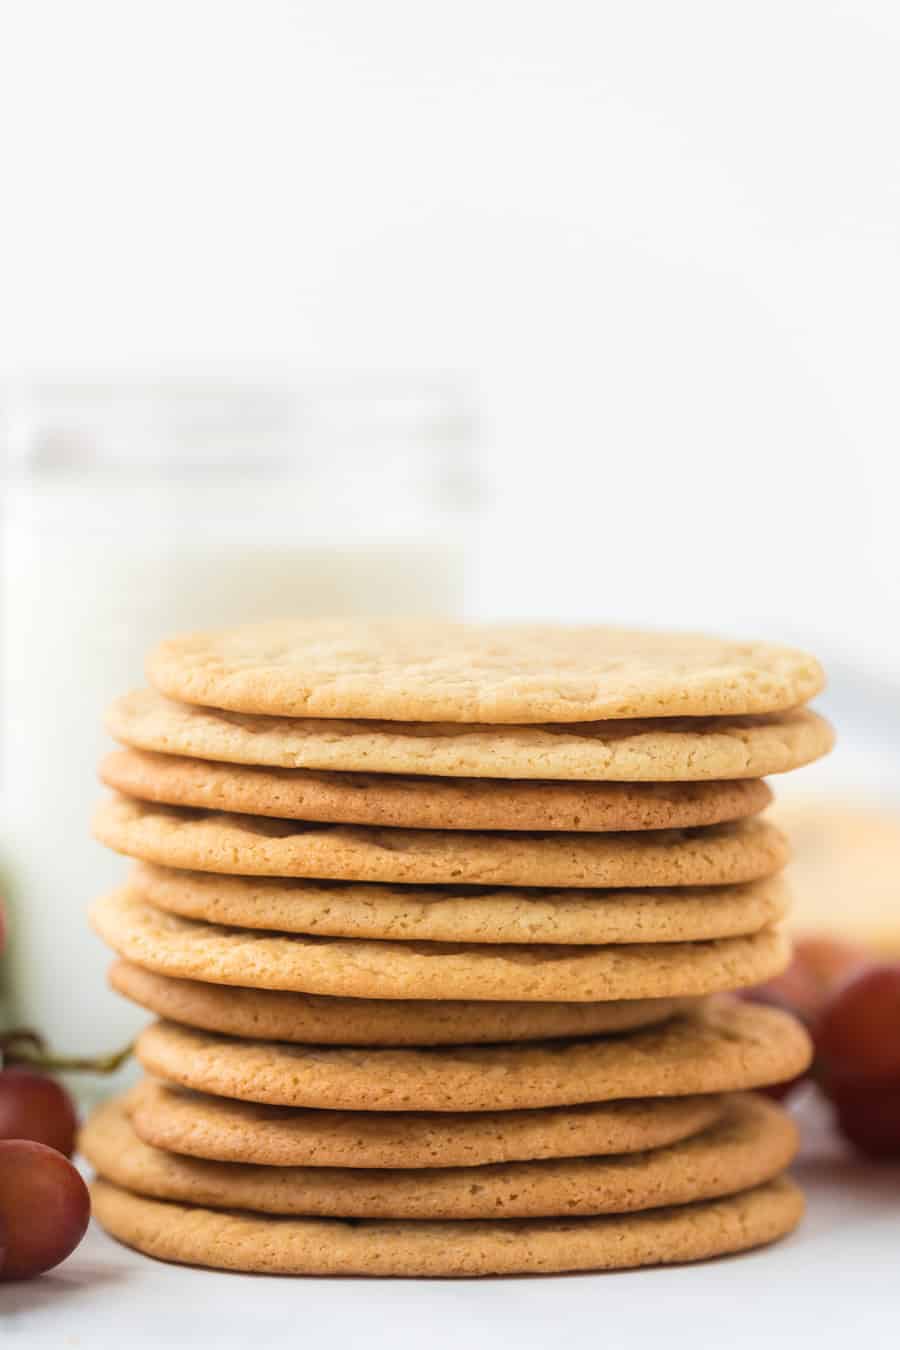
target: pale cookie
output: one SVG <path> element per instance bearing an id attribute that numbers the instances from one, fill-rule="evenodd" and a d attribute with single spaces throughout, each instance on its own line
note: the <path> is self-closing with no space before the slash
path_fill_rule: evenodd
<path id="1" fill-rule="evenodd" d="M 586 944 L 685 941 L 747 935 L 781 919 L 789 907 L 789 892 L 780 876 L 736 886 L 610 891 L 424 888 L 264 878 L 226 877 L 139 864 L 128 876 L 127 893 L 182 917 L 238 927 L 338 937 L 449 942 Z"/>
<path id="2" fill-rule="evenodd" d="M 163 1018 L 209 1031 L 256 1039 L 333 1045 L 427 1045 L 512 1042 L 617 1033 L 660 1023 L 693 1005 L 693 999 L 661 999 L 576 1003 L 559 1002 L 382 1000 L 343 998 L 215 985 L 157 974 L 125 961 L 117 961 L 110 970 L 110 984 L 118 992 Z"/>
<path id="3" fill-rule="evenodd" d="M 93 820 L 94 836 L 113 850 L 153 863 L 220 874 L 318 878 L 416 884 L 459 884 L 564 887 L 638 887 L 728 884 L 761 879 L 781 870 L 790 856 L 785 838 L 773 825 L 760 818 L 698 829 L 605 834 L 510 834 L 391 829 L 361 826 L 315 824 L 154 805 L 117 795 L 102 802 Z"/>
<path id="4" fill-rule="evenodd" d="M 142 1195 L 196 1206 L 298 1216 L 435 1220 L 521 1218 L 625 1213 L 693 1202 L 742 1191 L 774 1178 L 788 1166 L 797 1152 L 797 1127 L 781 1108 L 759 1096 L 729 1098 L 719 1122 L 689 1139 L 641 1153 L 602 1158 L 582 1157 L 450 1168 L 404 1169 L 367 1169 L 356 1167 L 277 1167 L 209 1161 L 184 1157 L 152 1147 L 137 1137 L 121 1098 L 105 1104 L 94 1112 L 79 1134 L 79 1151 L 104 1179 Z"/>
<path id="5" fill-rule="evenodd" d="M 900 811 L 879 806 L 822 799 L 779 805 L 778 817 L 797 847 L 791 870 L 797 902 L 791 913 L 791 926 L 797 935 L 838 938 L 893 957 L 900 956 Z"/>
<path id="6" fill-rule="evenodd" d="M 158 1259 L 189 1265 L 265 1274 L 327 1276 L 466 1277 L 620 1269 L 697 1261 L 762 1246 L 789 1234 L 803 1217 L 803 1193 L 785 1177 L 731 1197 L 631 1215 L 519 1222 L 497 1220 L 424 1223 L 420 1221 L 361 1221 L 279 1218 L 209 1210 L 150 1200 L 98 1179 L 92 1186 L 93 1213 L 101 1225 L 121 1242 Z"/>
<path id="7" fill-rule="evenodd" d="M 772 802 L 772 792 L 759 780 L 660 784 L 529 782 L 320 772 L 302 769 L 277 769 L 230 765 L 135 750 L 120 750 L 105 757 L 99 775 L 107 786 L 145 801 L 220 811 L 302 820 L 423 829 L 534 831 L 619 831 L 693 827 L 740 819 L 756 814 Z"/>
<path id="8" fill-rule="evenodd" d="M 502 723 L 572 722 L 598 719 L 762 713 L 789 709 L 812 698 L 825 684 L 819 663 L 806 653 L 769 643 L 736 641 L 692 634 L 650 632 L 604 627 L 508 624 L 482 625 L 433 620 L 300 619 L 252 624 L 177 637 L 159 645 L 148 659 L 148 677 L 161 692 L 186 702 L 244 712 L 296 716 Z"/>
<path id="9" fill-rule="evenodd" d="M 825 719 L 806 709 L 746 717 L 677 718 L 534 726 L 495 726 L 452 723 L 409 723 L 372 720 L 294 719 L 240 714 L 176 703 L 153 690 L 137 690 L 115 701 L 105 720 L 112 737 L 138 749 L 244 765 L 452 777 L 543 780 L 661 782 L 754 779 L 795 769 L 828 753 L 835 740 Z"/>
<path id="10" fill-rule="evenodd" d="M 121 891 L 97 901 L 90 912 L 94 928 L 119 956 L 158 973 L 216 984 L 370 999 L 455 999 L 573 1002 L 697 996 L 759 984 L 784 970 L 790 961 L 790 940 L 776 929 L 765 929 L 752 936 L 694 943 L 664 943 L 606 946 L 492 945 L 374 941 L 270 934 L 183 920 Z"/>
<path id="11" fill-rule="evenodd" d="M 136 1055 L 146 1072 L 179 1085 L 215 1095 L 270 1104 L 356 1111 L 499 1111 L 648 1097 L 669 1097 L 745 1090 L 791 1079 L 807 1069 L 812 1053 L 808 1034 L 794 1018 L 773 1008 L 728 1000 L 658 1027 L 612 1038 L 522 1045 L 445 1047 L 413 1050 L 325 1048 L 233 1040 L 161 1022 L 148 1027 L 137 1040 Z"/>
<path id="12" fill-rule="evenodd" d="M 276 1107 L 202 1095 L 146 1079 L 138 1088 L 129 1107 L 134 1130 L 143 1141 L 166 1151 L 212 1160 L 282 1167 L 431 1168 L 467 1167 L 546 1158 L 600 1156 L 660 1148 L 709 1128 L 722 1115 L 723 1099 L 711 1093 L 692 1097 L 587 1104 L 555 1109 L 433 1114 L 429 1113 L 344 1112 Z"/>

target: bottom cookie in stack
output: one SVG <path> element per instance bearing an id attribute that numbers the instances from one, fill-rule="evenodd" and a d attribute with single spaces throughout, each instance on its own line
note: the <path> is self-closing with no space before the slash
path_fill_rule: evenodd
<path id="1" fill-rule="evenodd" d="M 410 1277 L 470 1277 L 507 1274 L 544 1274 L 621 1269 L 695 1261 L 743 1251 L 772 1242 L 792 1231 L 803 1214 L 802 1192 L 785 1177 L 724 1199 L 621 1216 L 522 1222 L 502 1220 L 479 1222 L 355 1221 L 275 1218 L 185 1206 L 151 1200 L 101 1180 L 92 1187 L 94 1213 L 106 1230 L 126 1244 L 162 1260 L 240 1272 L 291 1275 L 354 1275 Z"/>
<path id="2" fill-rule="evenodd" d="M 267 1273 L 454 1276 L 596 1270 L 693 1260 L 762 1245 L 792 1230 L 802 1211 L 801 1194 L 781 1175 L 796 1151 L 796 1130 L 778 1106 L 745 1090 L 794 1076 L 810 1058 L 805 1032 L 777 1010 L 716 1000 L 651 1027 L 588 1039 L 474 1046 L 343 1048 L 246 1040 L 163 1022 L 147 1029 L 136 1050 L 143 1067 L 160 1079 L 99 1110 L 83 1132 L 82 1149 L 98 1171 L 94 1212 L 111 1234 L 151 1255 L 190 1264 Z"/>

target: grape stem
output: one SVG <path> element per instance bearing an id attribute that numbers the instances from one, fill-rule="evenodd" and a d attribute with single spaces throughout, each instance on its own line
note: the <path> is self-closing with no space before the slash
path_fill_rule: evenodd
<path id="1" fill-rule="evenodd" d="M 28 1028 L 17 1028 L 0 1034 L 0 1054 L 5 1054 L 8 1046 L 12 1046 L 22 1043 L 32 1044 L 36 1053 L 43 1053 L 45 1049 L 45 1039 L 38 1033 Z"/>
<path id="2" fill-rule="evenodd" d="M 37 1033 L 25 1027 L 0 1033 L 0 1061 L 3 1065 L 22 1064 L 44 1070 L 62 1072 L 87 1072 L 101 1074 L 110 1074 L 118 1070 L 131 1056 L 134 1047 L 131 1043 L 119 1051 L 95 1057 L 77 1057 L 59 1056 L 48 1053 L 44 1039 Z"/>

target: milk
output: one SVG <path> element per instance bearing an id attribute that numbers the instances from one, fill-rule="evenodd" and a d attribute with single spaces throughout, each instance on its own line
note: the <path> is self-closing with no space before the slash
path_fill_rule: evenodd
<path id="1" fill-rule="evenodd" d="M 59 1053 L 94 1054 L 127 1042 L 147 1016 L 107 990 L 105 973 L 112 956 L 90 932 L 85 912 L 92 898 L 120 883 L 130 865 L 90 840 L 88 820 L 101 791 L 96 782 L 96 762 L 111 745 L 101 727 L 104 709 L 114 697 L 143 682 L 142 662 L 149 646 L 175 632 L 282 615 L 435 614 L 455 611 L 461 599 L 462 554 L 453 530 L 408 502 L 400 508 L 375 480 L 354 483 L 355 507 L 336 501 L 326 483 L 277 472 L 161 475 L 145 471 L 59 469 L 19 475 L 8 492 L 2 563 L 2 748 L 4 815 L 2 848 L 10 938 L 2 976 L 7 1021 L 37 1027 Z"/>

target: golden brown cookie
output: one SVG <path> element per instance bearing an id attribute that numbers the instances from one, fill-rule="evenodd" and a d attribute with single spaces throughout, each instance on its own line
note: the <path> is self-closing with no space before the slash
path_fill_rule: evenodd
<path id="1" fill-rule="evenodd" d="M 109 971 L 113 989 L 163 1018 L 197 1028 L 252 1039 L 335 1045 L 428 1045 L 476 1043 L 500 1043 L 617 1033 L 660 1023 L 693 1005 L 694 999 L 627 1000 L 589 1003 L 356 999 L 215 985 L 157 974 L 126 961 L 117 961 Z"/>
<path id="2" fill-rule="evenodd" d="M 718 1123 L 691 1138 L 653 1150 L 612 1157 L 580 1157 L 450 1168 L 370 1169 L 355 1167 L 278 1167 L 208 1161 L 173 1154 L 145 1144 L 135 1132 L 121 1098 L 97 1108 L 79 1134 L 79 1148 L 89 1163 L 108 1181 L 142 1195 L 196 1206 L 298 1216 L 434 1220 L 505 1219 L 627 1213 L 709 1199 L 747 1189 L 775 1178 L 793 1159 L 797 1150 L 797 1129 L 788 1115 L 772 1101 L 747 1095 L 729 1098 Z"/>
<path id="3" fill-rule="evenodd" d="M 129 874 L 127 893 L 179 916 L 230 926 L 336 937 L 452 942 L 586 944 L 701 940 L 750 934 L 782 918 L 789 905 L 789 891 L 780 877 L 734 886 L 604 891 L 467 888 L 422 888 L 372 884 L 332 883 L 293 879 L 229 877 L 140 864 Z"/>
<path id="4" fill-rule="evenodd" d="M 108 711 L 106 725 L 114 738 L 137 749 L 246 765 L 430 776 L 528 780 L 664 782 L 753 779 L 791 770 L 825 755 L 835 739 L 827 721 L 807 709 L 742 717 L 685 718 L 681 717 L 526 726 L 360 720 L 279 718 L 196 707 L 167 699 L 154 690 L 141 689 L 119 698 Z"/>
<path id="5" fill-rule="evenodd" d="M 749 936 L 694 943 L 657 943 L 598 946 L 502 945 L 371 941 L 286 935 L 217 926 L 178 918 L 120 890 L 96 902 L 90 913 L 94 929 L 119 955 L 144 968 L 174 977 L 244 987 L 362 998 L 578 1002 L 695 996 L 736 989 L 763 982 L 785 969 L 790 959 L 790 942 L 779 929 L 768 928 Z"/>
<path id="6" fill-rule="evenodd" d="M 94 835 L 110 848 L 147 862 L 221 874 L 319 878 L 412 884 L 458 884 L 563 887 L 640 887 L 731 884 L 760 879 L 781 870 L 789 856 L 785 837 L 765 819 L 753 819 L 699 829 L 605 834 L 464 832 L 387 829 L 363 826 L 324 825 L 155 805 L 120 796 L 103 801 L 94 818 Z"/>
<path id="7" fill-rule="evenodd" d="M 148 659 L 148 677 L 162 693 L 186 702 L 244 712 L 296 716 L 500 723 L 572 722 L 598 719 L 762 713 L 792 708 L 809 700 L 824 687 L 824 675 L 816 659 L 802 652 L 768 643 L 735 641 L 701 635 L 606 628 L 527 624 L 486 625 L 435 620 L 374 620 L 345 618 L 273 621 L 180 636 L 160 644 Z"/>
<path id="8" fill-rule="evenodd" d="M 531 782 L 318 772 L 310 770 L 250 767 L 134 750 L 120 750 L 105 757 L 99 775 L 107 786 L 144 801 L 218 811 L 301 820 L 422 829 L 601 832 L 695 827 L 746 818 L 764 809 L 772 800 L 771 790 L 760 780 L 748 780 L 663 784 Z"/>
<path id="9" fill-rule="evenodd" d="M 684 1096 L 745 1090 L 787 1080 L 804 1071 L 811 1059 L 810 1037 L 794 1018 L 775 1009 L 724 999 L 658 1027 L 611 1038 L 516 1045 L 443 1047 L 427 1049 L 330 1048 L 235 1040 L 164 1023 L 153 1024 L 137 1039 L 136 1056 L 148 1074 L 201 1092 L 269 1104 L 355 1111 L 498 1111 L 658 1096 Z"/>
<path id="10" fill-rule="evenodd" d="M 596 1156 L 631 1153 L 658 1148 L 691 1136 L 713 1125 L 721 1116 L 724 1100 L 713 1093 L 691 1097 L 596 1103 L 552 1109 L 446 1113 L 349 1112 L 268 1106 L 196 1093 L 147 1079 L 140 1084 L 128 1106 L 135 1133 L 146 1143 L 171 1152 L 212 1160 L 282 1167 L 431 1168 L 468 1167 L 545 1158 Z"/>
<path id="11" fill-rule="evenodd" d="M 622 1216 L 517 1222 L 496 1220 L 432 1223 L 276 1218 L 210 1210 L 145 1199 L 100 1179 L 92 1187 L 93 1213 L 104 1229 L 123 1243 L 158 1259 L 220 1269 L 283 1275 L 343 1275 L 421 1277 L 464 1277 L 616 1269 L 694 1261 L 762 1246 L 791 1232 L 803 1215 L 803 1195 L 790 1179 L 782 1178 L 728 1198 Z"/>

